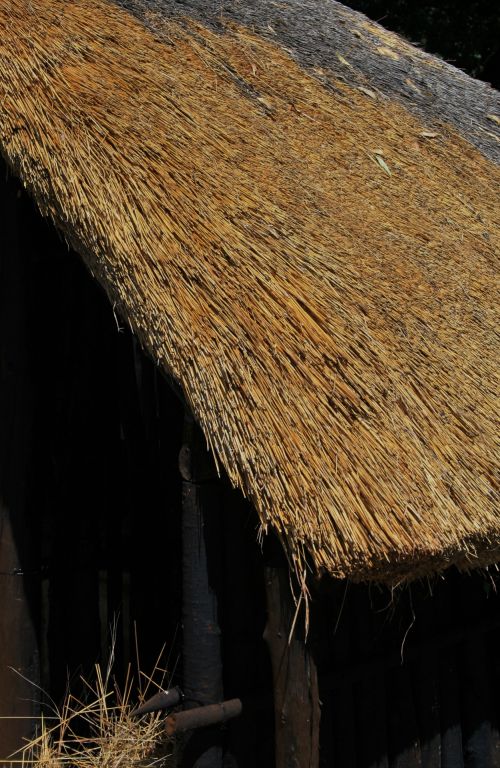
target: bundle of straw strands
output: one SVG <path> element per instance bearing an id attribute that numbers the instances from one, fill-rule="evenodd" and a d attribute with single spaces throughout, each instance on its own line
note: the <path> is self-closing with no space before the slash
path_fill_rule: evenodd
<path id="1" fill-rule="evenodd" d="M 132 680 L 126 682 L 123 691 L 111 685 L 109 674 L 104 676 L 100 667 L 96 665 L 96 674 L 93 682 L 83 681 L 86 691 L 85 702 L 68 693 L 62 709 L 55 709 L 55 716 L 42 720 L 39 734 L 22 750 L 21 760 L 14 760 L 27 768 L 120 768 L 172 768 L 175 764 L 173 742 L 165 735 L 164 718 L 160 712 L 137 718 L 130 715 L 134 708 L 131 704 Z"/>
<path id="2" fill-rule="evenodd" d="M 118 4 L 99 0 L 11 0 L 0 5 L 0 146 L 9 163 L 105 288 L 115 308 L 128 322 L 155 360 L 180 383 L 217 459 L 257 508 L 264 528 L 275 527 L 300 572 L 308 560 L 319 573 L 393 582 L 438 570 L 452 563 L 467 567 L 493 562 L 500 557 L 498 489 L 498 259 L 500 240 L 499 169 L 448 125 L 428 127 L 396 102 L 349 86 L 347 65 L 344 80 L 307 71 L 283 48 L 234 21 L 216 31 L 192 19 L 155 19 L 155 34 Z"/>

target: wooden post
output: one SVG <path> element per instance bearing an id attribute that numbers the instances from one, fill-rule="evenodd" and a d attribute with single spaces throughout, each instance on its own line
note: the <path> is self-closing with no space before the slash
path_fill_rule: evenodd
<path id="1" fill-rule="evenodd" d="M 319 732 L 320 712 L 316 666 L 306 643 L 302 626 L 303 616 L 299 615 L 293 634 L 289 641 L 296 609 L 291 592 L 289 570 L 284 567 L 267 567 L 266 572 L 266 584 L 268 619 L 264 636 L 270 651 L 273 674 L 275 722 L 275 768 L 319 768 Z"/>
<path id="2" fill-rule="evenodd" d="M 27 311 L 26 256 L 20 236 L 22 229 L 19 213 L 18 185 L 5 180 L 4 167 L 0 160 L 0 207 L 2 211 L 2 245 L 0 251 L 0 545 L 0 765 L 5 765 L 10 754 L 23 746 L 24 739 L 32 737 L 39 708 L 38 701 L 39 666 L 37 641 L 34 623 L 34 604 L 36 600 L 36 590 L 31 589 L 38 574 L 37 561 L 33 560 L 32 542 L 27 519 L 27 494 L 33 407 L 33 387 L 30 381 L 30 365 Z"/>
<path id="3" fill-rule="evenodd" d="M 224 555 L 224 620 L 223 624 L 224 650 L 224 674 L 225 696 L 229 698 L 238 697 L 244 701 L 242 716 L 232 720 L 227 729 L 227 751 L 224 756 L 231 768 L 251 768 L 274 765 L 274 733 L 272 687 L 272 673 L 269 655 L 263 637 L 265 608 L 264 558 L 257 541 L 258 516 L 239 491 L 230 488 L 226 479 L 224 497 L 223 537 Z"/>
<path id="4" fill-rule="evenodd" d="M 34 736 L 39 710 L 39 694 L 37 686 L 39 679 L 39 666 L 36 636 L 27 593 L 27 582 L 30 578 L 30 574 L 25 575 L 21 564 L 20 551 L 15 539 L 9 511 L 0 504 L 0 765 L 4 766 L 9 755 L 24 746 L 26 740 Z"/>
<path id="5" fill-rule="evenodd" d="M 183 687 L 186 708 L 219 703 L 223 700 L 221 642 L 218 618 L 217 593 L 220 578 L 221 542 L 220 517 L 219 481 L 203 435 L 188 412 L 185 417 L 183 444 L 180 454 L 179 462 L 183 483 L 182 495 L 183 567 Z M 182 765 L 186 768 L 221 768 L 223 753 L 219 730 L 204 729 L 193 733 L 185 746 Z"/>

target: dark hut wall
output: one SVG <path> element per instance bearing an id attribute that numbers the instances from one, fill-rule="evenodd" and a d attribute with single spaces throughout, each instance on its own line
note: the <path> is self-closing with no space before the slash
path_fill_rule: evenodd
<path id="1" fill-rule="evenodd" d="M 497 768 L 500 764 L 500 658 L 498 652 L 500 637 L 500 577 L 483 573 L 464 575 L 453 571 L 444 579 L 414 584 L 400 592 L 391 593 L 374 585 L 368 587 L 340 582 L 332 583 L 314 604 L 312 622 L 322 705 L 320 768 Z"/>
<path id="2" fill-rule="evenodd" d="M 12 519 L 26 584 L 32 594 L 33 621 L 38 630 L 42 684 L 57 699 L 66 689 L 67 675 L 92 666 L 109 646 L 111 621 L 117 616 L 117 670 L 135 657 L 134 620 L 137 627 L 144 670 L 153 664 L 163 642 L 171 643 L 176 633 L 179 613 L 179 534 L 180 484 L 177 468 L 177 454 L 181 439 L 182 407 L 153 365 L 145 358 L 115 316 L 103 292 L 71 251 L 12 179 L 6 182 L 6 168 L 1 165 L 2 229 L 11 231 L 9 240 L 2 236 L 1 269 L 2 430 L 1 492 Z"/>
<path id="3" fill-rule="evenodd" d="M 39 568 L 29 532 L 27 509 L 27 480 L 33 418 L 33 392 L 29 379 L 30 370 L 25 319 L 27 297 L 23 290 L 25 271 L 22 261 L 12 259 L 20 250 L 19 206 L 16 198 L 17 184 L 6 185 L 4 172 L 0 177 L 0 213 L 1 229 L 0 252 L 0 675 L 1 717 L 9 719 L 0 719 L 0 742 L 4 756 L 18 746 L 25 730 L 24 725 L 37 710 L 36 691 L 20 676 L 14 674 L 8 669 L 13 666 L 25 677 L 37 680 L 39 673 L 39 659 L 35 634 L 37 621 L 37 591 L 32 575 Z M 23 548 L 19 547 L 20 538 L 25 542 Z"/>

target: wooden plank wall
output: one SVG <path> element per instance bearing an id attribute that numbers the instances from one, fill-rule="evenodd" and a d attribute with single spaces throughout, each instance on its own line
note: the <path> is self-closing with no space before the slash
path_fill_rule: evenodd
<path id="1" fill-rule="evenodd" d="M 392 594 L 385 588 L 338 584 L 314 606 L 318 624 L 322 628 L 316 638 L 322 707 L 322 741 L 321 766 L 349 768 L 495 768 L 500 765 L 500 579 L 496 574 L 478 573 L 467 575 L 452 573 L 447 578 L 413 585 Z"/>
<path id="2" fill-rule="evenodd" d="M 135 626 L 138 633 L 144 671 L 153 665 L 163 643 L 174 645 L 180 610 L 180 480 L 176 461 L 181 439 L 183 409 L 175 395 L 114 314 L 107 298 L 76 256 L 37 211 L 17 182 L 7 179 L 6 167 L 0 163 L 1 212 L 0 271 L 2 298 L 0 321 L 2 445 L 11 436 L 2 451 L 0 490 L 3 498 L 22 492 L 22 510 L 15 508 L 17 545 L 30 556 L 30 617 L 36 629 L 42 687 L 57 700 L 65 691 L 70 677 L 92 672 L 93 664 L 109 655 L 112 622 L 117 621 L 116 668 L 123 675 L 129 661 L 135 662 Z M 19 369 L 23 387 L 12 388 L 10 370 Z M 19 438 L 22 463 L 17 460 L 12 435 Z M 13 296 L 14 283 L 22 285 L 22 300 Z M 13 390 L 24 401 L 14 410 Z M 22 482 L 16 482 L 13 468 L 24 473 Z M 8 626 L 4 600 L 2 621 Z"/>
<path id="3" fill-rule="evenodd" d="M 49 382 L 39 381 L 35 457 L 33 464 L 32 505 L 43 504 L 42 567 L 42 619 L 46 626 L 42 662 L 43 679 L 56 698 L 64 692 L 70 675 L 88 674 L 94 661 L 106 662 L 115 635 L 115 672 L 122 678 L 130 662 L 135 668 L 137 649 L 142 670 L 149 673 L 164 642 L 176 647 L 180 609 L 180 481 L 177 468 L 177 455 L 181 437 L 182 407 L 156 369 L 137 347 L 126 329 L 119 331 L 107 300 L 73 254 L 64 253 L 64 307 L 55 300 L 53 315 L 40 343 L 51 357 Z M 175 647 L 173 666 L 179 649 Z"/>
<path id="4" fill-rule="evenodd" d="M 31 330 L 26 320 L 26 311 L 30 298 L 25 279 L 26 263 L 17 257 L 23 245 L 22 212 L 19 202 L 17 184 L 6 182 L 0 162 L 0 462 L 0 761 L 18 747 L 23 737 L 31 732 L 38 709 L 39 656 L 36 632 L 38 608 L 37 591 L 38 553 L 30 532 L 37 524 L 29 511 L 28 488 L 34 413 L 33 389 L 31 385 L 32 367 L 29 351 Z"/>

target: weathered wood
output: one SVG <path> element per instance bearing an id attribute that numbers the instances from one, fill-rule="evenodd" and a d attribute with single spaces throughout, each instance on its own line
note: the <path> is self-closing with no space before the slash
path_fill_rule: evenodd
<path id="1" fill-rule="evenodd" d="M 11 753 L 23 747 L 26 739 L 31 738 L 34 734 L 39 712 L 39 693 L 37 687 L 39 680 L 39 667 L 37 641 L 32 614 L 27 593 L 30 574 L 23 575 L 20 555 L 23 549 L 18 544 L 11 524 L 9 511 L 0 504 L 0 690 L 1 694 L 0 707 L 0 765 Z"/>
<path id="2" fill-rule="evenodd" d="M 275 768 L 319 768 L 319 734 L 320 712 L 316 666 L 302 632 L 303 615 L 299 616 L 290 639 L 296 609 L 291 592 L 289 571 L 282 567 L 267 567 L 265 571 L 268 619 L 265 631 L 265 639 L 269 648 L 273 672 L 275 724 Z"/>
<path id="3" fill-rule="evenodd" d="M 148 713 L 172 708 L 181 702 L 182 698 L 181 690 L 177 687 L 166 690 L 161 690 L 131 712 L 133 717 L 140 717 Z"/>
<path id="4" fill-rule="evenodd" d="M 408 666 L 403 664 L 400 668 L 392 668 L 388 675 L 387 697 L 388 701 L 388 712 L 389 756 L 391 768 L 422 768 L 422 759 L 420 742 L 413 695 L 412 679 Z"/>
<path id="5" fill-rule="evenodd" d="M 417 647 L 421 647 L 421 655 L 415 667 L 418 675 L 415 687 L 415 698 L 420 733 L 422 768 L 441 768 L 441 732 L 439 716 L 440 703 L 439 698 L 439 676 L 438 651 L 435 643 L 430 645 L 429 640 L 437 630 L 438 611 L 441 607 L 440 595 L 436 595 L 425 603 L 420 609 L 416 626 L 419 636 Z"/>
<path id="6" fill-rule="evenodd" d="M 330 628 L 326 640 L 327 646 L 324 652 L 329 656 L 332 664 L 333 679 L 331 681 L 333 688 L 328 698 L 330 702 L 329 722 L 326 730 L 331 731 L 330 746 L 332 765 L 344 768 L 356 768 L 356 751 L 355 746 L 359 740 L 356 719 L 356 706 L 353 680 L 345 677 L 340 673 L 352 666 L 356 632 L 353 626 L 350 607 L 350 589 L 346 582 L 338 583 L 332 596 L 331 611 L 334 624 Z M 321 679 L 320 684 L 324 685 L 326 681 Z"/>
<path id="7" fill-rule="evenodd" d="M 35 629 L 36 593 L 32 588 L 39 575 L 37 564 L 33 556 L 27 509 L 29 476 L 29 458 L 32 432 L 33 402 L 33 387 L 30 383 L 30 366 L 27 308 L 28 300 L 22 237 L 23 223 L 20 211 L 22 205 L 17 183 L 0 183 L 0 205 L 2 220 L 2 243 L 0 251 L 0 544 L 0 762 L 23 745 L 23 740 L 32 736 L 39 708 L 37 686 L 39 679 L 38 647 Z M 4 167 L 0 160 L 0 173 Z"/>
<path id="8" fill-rule="evenodd" d="M 169 737 L 186 731 L 223 723 L 240 715 L 242 711 L 242 703 L 240 699 L 232 699 L 227 701 L 195 708 L 172 714 L 166 718 L 166 732 Z"/>
<path id="9" fill-rule="evenodd" d="M 265 617 L 264 557 L 256 539 L 258 517 L 238 490 L 230 488 L 226 479 L 223 497 L 224 504 L 223 533 L 224 558 L 223 619 L 222 626 L 224 642 L 224 689 L 226 698 L 238 697 L 244 701 L 243 715 L 231 721 L 227 728 L 227 740 L 225 756 L 232 768 L 252 768 L 272 765 L 274 761 L 274 734 L 271 667 L 268 651 L 262 636 L 264 628 Z"/>
<path id="10" fill-rule="evenodd" d="M 461 719 L 460 712 L 459 670 L 454 649 L 447 649 L 447 651 L 440 654 L 440 709 L 442 752 L 441 768 L 464 768 L 462 741 Z"/>
<path id="11" fill-rule="evenodd" d="M 221 639 L 218 618 L 217 593 L 220 580 L 220 504 L 218 478 L 203 435 L 188 413 L 185 418 L 183 442 L 178 463 L 184 483 L 182 489 L 183 581 L 183 688 L 186 708 L 219 703 L 223 698 Z M 221 740 L 218 732 L 208 733 L 204 731 L 193 733 L 186 747 L 183 758 L 184 768 L 221 768 L 223 753 Z"/>

